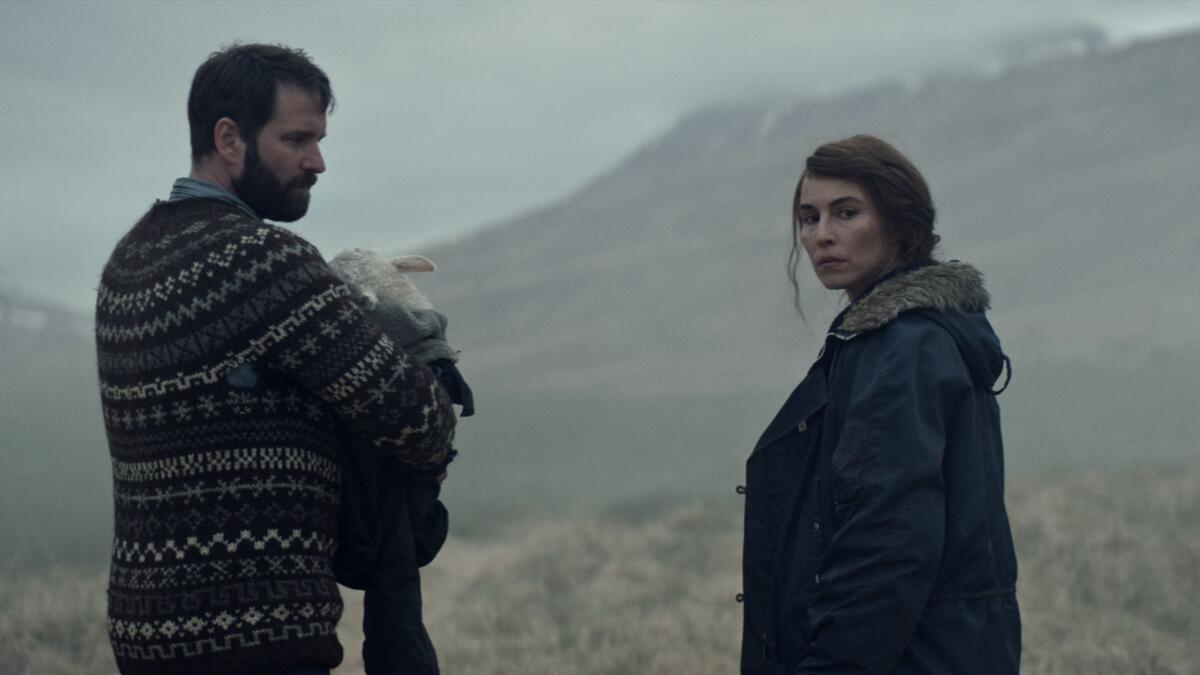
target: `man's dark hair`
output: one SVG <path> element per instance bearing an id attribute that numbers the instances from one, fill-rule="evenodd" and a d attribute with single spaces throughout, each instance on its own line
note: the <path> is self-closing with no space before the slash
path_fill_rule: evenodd
<path id="1" fill-rule="evenodd" d="M 317 93 L 323 110 L 330 111 L 335 103 L 328 77 L 303 50 L 290 48 L 282 45 L 247 44 L 230 46 L 212 54 L 196 71 L 188 98 L 188 116 L 193 161 L 202 158 L 215 150 L 213 130 L 219 118 L 228 117 L 238 124 L 243 139 L 250 143 L 274 113 L 278 86 L 284 84 Z"/>

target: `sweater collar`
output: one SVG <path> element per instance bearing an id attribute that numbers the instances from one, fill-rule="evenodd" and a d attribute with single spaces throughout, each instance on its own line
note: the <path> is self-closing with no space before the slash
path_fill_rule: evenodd
<path id="1" fill-rule="evenodd" d="M 217 185 L 187 177 L 180 177 L 174 183 L 167 201 L 172 202 L 195 198 L 206 198 L 219 200 L 235 206 L 257 220 L 262 220 L 260 216 L 247 204 L 233 193 Z"/>

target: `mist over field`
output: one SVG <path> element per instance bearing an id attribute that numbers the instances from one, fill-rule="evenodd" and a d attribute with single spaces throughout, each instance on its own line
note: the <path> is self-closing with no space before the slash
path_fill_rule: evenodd
<path id="1" fill-rule="evenodd" d="M 453 218 L 474 223 L 422 238 L 408 230 L 389 239 L 383 226 L 354 233 L 390 252 L 426 254 L 439 268 L 415 279 L 450 320 L 448 337 L 476 394 L 478 415 L 461 421 L 444 497 L 451 514 L 451 541 L 424 574 L 429 628 L 449 673 L 729 673 L 736 668 L 740 623 L 741 498 L 734 492 L 753 442 L 816 356 L 826 325 L 842 305 L 801 266 L 803 320 L 794 313 L 786 277 L 792 191 L 806 155 L 821 142 L 864 131 L 894 142 L 925 173 L 938 208 L 939 259 L 963 259 L 983 271 L 993 299 L 992 320 L 1014 365 L 1011 387 L 1000 397 L 1025 626 L 1026 673 L 1200 673 L 1200 611 L 1192 600 L 1200 591 L 1200 386 L 1200 208 L 1200 31 L 1165 30 L 1167 9 L 1200 10 L 1199 4 L 1084 3 L 1105 20 L 1082 21 L 1059 6 L 1039 29 L 1033 4 L 1022 3 L 996 34 L 964 23 L 995 46 L 985 57 L 955 47 L 942 64 L 932 54 L 837 90 L 779 80 L 756 90 L 718 87 L 669 119 L 610 128 L 554 171 L 570 176 L 485 215 L 462 209 Z M 0 401 L 0 640 L 11 647 L 0 674 L 112 673 L 103 620 L 105 572 L 112 535 L 111 475 L 98 398 L 90 316 L 79 299 L 80 257 L 11 252 L 0 258 Z M 493 168 L 477 185 L 515 180 L 500 166 L 523 152 L 448 146 L 432 174 Z M 421 200 L 411 176 L 397 195 L 323 177 L 315 201 Z M 358 673 L 359 597 L 348 592 L 343 675 Z M 663 3 L 646 16 L 680 21 L 679 40 L 691 39 L 687 6 Z M 23 197 L 10 188 L 0 203 L 9 229 Z M 346 53 L 330 49 L 352 88 L 361 77 Z M 335 228 L 313 237 L 329 257 L 342 246 Z M 450 190 L 458 200 L 495 198 L 482 188 Z M 36 267 L 52 267 L 61 284 L 31 282 Z M 134 210 L 143 209 L 175 176 L 167 172 Z M 1117 30 L 1115 16 L 1153 37 Z M 43 12 L 85 11 L 68 3 Z"/>

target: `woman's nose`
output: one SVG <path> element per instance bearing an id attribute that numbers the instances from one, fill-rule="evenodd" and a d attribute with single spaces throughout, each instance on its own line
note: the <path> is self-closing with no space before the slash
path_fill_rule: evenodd
<path id="1" fill-rule="evenodd" d="M 833 230 L 827 218 L 821 218 L 817 223 L 815 227 L 814 237 L 817 242 L 823 244 L 833 242 Z"/>

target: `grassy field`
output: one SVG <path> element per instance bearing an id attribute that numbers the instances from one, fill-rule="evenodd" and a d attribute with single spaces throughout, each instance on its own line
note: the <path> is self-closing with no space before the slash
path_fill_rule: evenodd
<path id="1" fill-rule="evenodd" d="M 721 502 L 638 504 L 594 516 L 531 526 L 498 542 L 452 538 L 424 578 L 428 621 L 445 673 L 478 675 L 525 674 L 695 674 L 736 672 L 741 607 L 732 600 L 739 589 L 740 503 L 732 494 Z M 1037 674 L 1200 674 L 1200 467 L 1175 467 L 1135 471 L 1061 471 L 1013 476 L 1009 499 L 1021 563 L 1020 596 L 1024 620 L 1023 672 Z M 9 573 L 0 592 L 0 643 L 5 645 L 0 672 L 27 675 L 106 674 L 114 672 L 103 629 L 103 573 L 62 568 L 36 573 Z M 348 656 L 337 675 L 360 674 L 359 641 L 360 596 L 346 591 L 347 613 L 340 629 Z"/>

